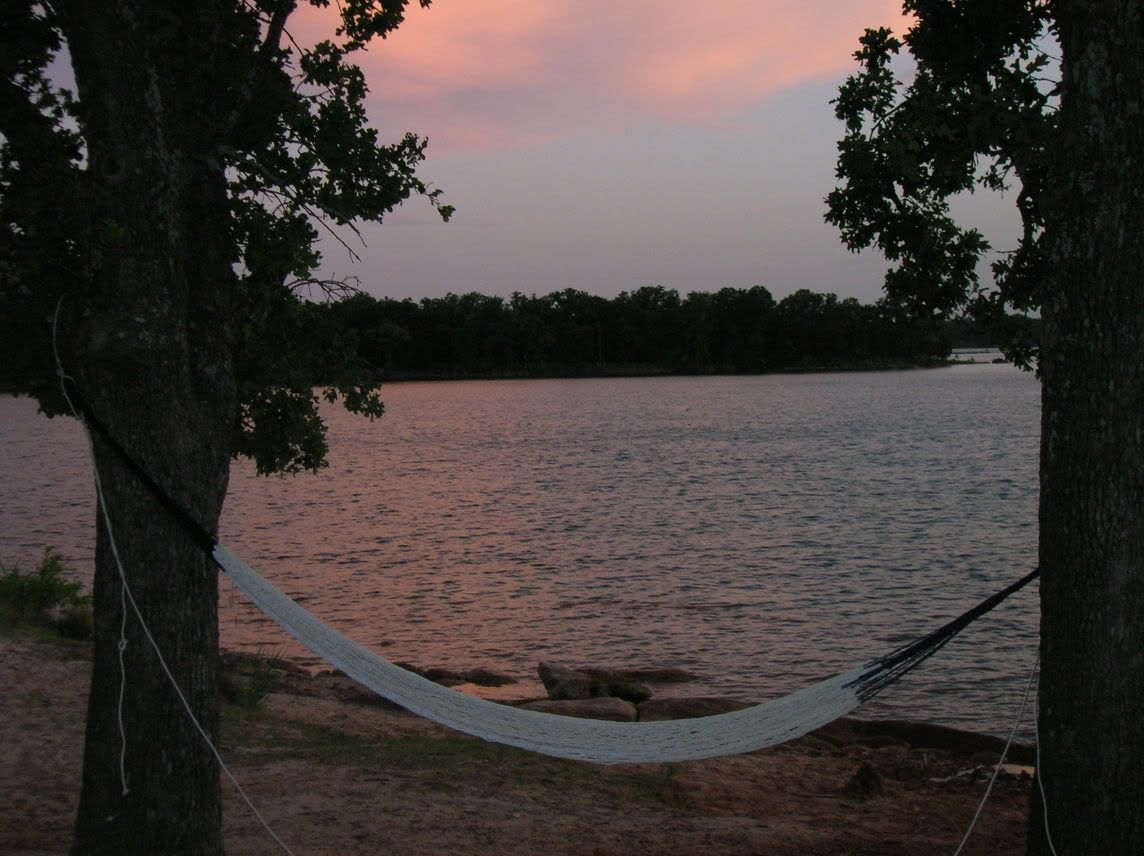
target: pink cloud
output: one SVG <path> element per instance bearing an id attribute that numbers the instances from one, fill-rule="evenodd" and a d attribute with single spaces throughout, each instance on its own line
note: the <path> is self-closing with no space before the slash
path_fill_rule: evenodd
<path id="1" fill-rule="evenodd" d="M 815 80 L 839 78 L 852 67 L 851 55 L 864 28 L 885 25 L 901 28 L 901 0 L 715 0 L 702 4 L 648 0 L 613 2 L 558 0 L 437 0 L 428 11 L 413 5 L 402 28 L 358 58 L 371 85 L 370 108 L 375 120 L 385 131 L 415 130 L 430 137 L 436 152 L 510 146 L 572 134 L 622 130 L 627 125 L 652 120 L 717 125 L 784 89 Z M 309 10 L 293 25 L 310 36 L 332 28 L 331 10 Z"/>

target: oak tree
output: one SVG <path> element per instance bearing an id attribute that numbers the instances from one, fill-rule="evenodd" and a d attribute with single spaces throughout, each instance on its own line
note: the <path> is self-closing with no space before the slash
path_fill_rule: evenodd
<path id="1" fill-rule="evenodd" d="M 366 120 L 366 82 L 352 55 L 400 25 L 407 0 L 304 0 L 329 10 L 331 33 L 317 44 L 302 44 L 289 31 L 298 0 L 3 0 L 0 10 L 0 300 L 4 308 L 0 340 L 7 387 L 39 395 L 46 408 L 58 410 L 48 322 L 58 304 L 62 361 L 91 412 L 142 467 L 208 532 L 216 531 L 233 455 L 251 455 L 262 472 L 321 467 L 326 449 L 307 363 L 334 374 L 326 395 L 370 416 L 381 412 L 375 390 L 359 376 L 345 344 L 299 321 L 299 292 L 338 286 L 317 280 L 319 230 L 340 234 L 358 220 L 377 221 L 411 195 L 425 196 L 447 217 L 451 211 L 417 175 L 427 142 L 410 133 L 384 145 Z M 163 672 L 156 647 L 208 736 L 218 734 L 217 573 L 201 546 L 166 513 L 98 435 L 95 459 L 129 588 L 157 643 L 153 649 L 132 617 L 126 621 L 121 679 L 119 644 L 123 589 L 106 528 L 99 526 L 94 586 L 95 640 L 82 791 L 73 847 L 74 854 L 216 854 L 221 852 L 219 769 Z M 59 86 L 70 64 L 75 91 Z"/>
<path id="2" fill-rule="evenodd" d="M 1040 534 L 1042 671 L 1039 692 L 1040 759 L 1029 829 L 1029 852 L 1130 854 L 1144 850 L 1144 728 L 1144 439 L 1144 183 L 1144 5 L 1135 0 L 908 0 L 913 25 L 901 39 L 884 29 L 866 31 L 856 56 L 861 69 L 842 86 L 835 106 L 847 129 L 839 147 L 839 188 L 828 197 L 828 215 L 850 248 L 876 246 L 895 264 L 886 277 L 886 291 L 925 317 L 954 315 L 966 309 L 1004 329 L 1014 314 L 1040 311 L 1041 341 L 1008 340 L 1005 348 L 1019 363 L 1038 366 L 1042 381 Z M 955 195 L 979 187 L 1013 190 L 1022 228 L 1018 244 L 994 262 L 992 282 L 980 282 L 977 267 L 989 244 L 980 232 L 956 222 L 948 204 Z M 914 63 L 908 76 L 894 60 L 904 49 Z"/>

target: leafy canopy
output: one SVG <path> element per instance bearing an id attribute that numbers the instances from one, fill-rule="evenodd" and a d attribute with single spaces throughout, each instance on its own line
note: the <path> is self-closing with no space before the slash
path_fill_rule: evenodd
<path id="1" fill-rule="evenodd" d="M 380 221 L 400 203 L 414 195 L 426 198 L 446 220 L 453 211 L 415 172 L 425 157 L 427 141 L 409 132 L 393 143 L 381 143 L 366 114 L 367 83 L 352 54 L 392 32 L 403 20 L 408 0 L 338 0 L 334 37 L 306 47 L 294 40 L 287 26 L 298 0 L 223 0 L 226 44 L 215 73 L 223 121 L 203 123 L 211 166 L 225 171 L 229 184 L 229 235 L 234 258 L 235 362 L 239 391 L 235 451 L 253 458 L 260 472 L 310 470 L 324 465 L 326 447 L 317 398 L 310 385 L 317 364 L 330 382 L 323 395 L 369 417 L 380 415 L 383 407 L 344 333 L 312 325 L 303 298 L 314 292 L 332 298 L 353 290 L 351 283 L 326 281 L 315 276 L 321 262 L 317 239 L 324 230 L 353 252 L 341 235 L 357 221 Z M 96 215 L 97 185 L 86 158 L 84 104 L 54 81 L 65 62 L 68 0 L 9 0 L 0 12 L 0 209 L 0 366 L 0 388 L 36 394 L 47 411 L 53 411 L 53 373 L 47 324 L 60 295 L 88 295 L 102 242 L 112 237 Z M 314 7 L 330 7 L 330 0 L 307 0 Z"/>
<path id="2" fill-rule="evenodd" d="M 1055 67 L 1049 51 L 1055 32 L 1048 0 L 908 0 L 902 5 L 915 22 L 901 40 L 887 28 L 866 30 L 855 56 L 861 68 L 841 86 L 834 110 L 847 129 L 838 146 L 838 188 L 828 195 L 826 220 L 837 226 L 848 249 L 878 248 L 894 265 L 886 274 L 885 287 L 889 297 L 925 317 L 952 317 L 965 311 L 991 326 L 1001 336 L 1007 356 L 1026 368 L 1036 363 L 1038 350 L 1014 315 L 1036 311 L 1041 305 L 1044 217 L 1042 208 L 1050 142 L 1056 130 L 1057 84 L 1047 77 Z M 950 200 L 958 194 L 980 189 L 1005 190 L 1014 187 L 1022 227 L 1019 243 L 992 263 L 993 283 L 980 283 L 977 266 L 990 245 L 978 229 L 960 226 L 950 214 Z M 916 65 L 912 76 L 899 73 L 903 47 Z"/>

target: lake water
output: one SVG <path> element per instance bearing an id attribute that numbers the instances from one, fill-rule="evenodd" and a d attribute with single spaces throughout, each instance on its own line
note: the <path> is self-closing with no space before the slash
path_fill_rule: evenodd
<path id="1" fill-rule="evenodd" d="M 921 371 L 746 377 L 412 383 L 385 387 L 386 415 L 374 424 L 330 409 L 330 468 L 315 476 L 258 478 L 244 462 L 235 466 L 222 529 L 223 542 L 320 616 L 391 659 L 454 668 L 485 666 L 532 682 L 541 658 L 576 664 L 684 667 L 704 679 L 660 692 L 676 694 L 730 694 L 762 701 L 883 653 L 933 628 L 1035 566 L 1039 385 L 1010 366 L 985 364 Z M 0 559 L 33 562 L 44 545 L 57 547 L 80 570 L 90 566 L 94 511 L 86 454 L 77 424 L 41 418 L 27 399 L 0 398 Z M 862 711 L 1002 733 L 1010 726 L 1038 641 L 1035 584 L 981 621 Z M 306 657 L 224 582 L 222 636 L 223 646 Z"/>

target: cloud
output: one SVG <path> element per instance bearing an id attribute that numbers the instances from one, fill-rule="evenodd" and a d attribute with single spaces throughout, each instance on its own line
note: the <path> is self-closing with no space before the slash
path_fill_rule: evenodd
<path id="1" fill-rule="evenodd" d="M 650 121 L 719 126 L 777 92 L 811 81 L 843 76 L 850 68 L 858 37 L 866 27 L 901 25 L 901 0 L 714 0 L 701 4 L 655 0 L 485 0 L 438 0 L 426 11 L 412 3 L 405 25 L 359 58 L 371 86 L 370 107 L 373 119 L 389 136 L 412 129 L 431 137 L 434 152 L 508 147 L 578 134 L 618 131 Z M 332 30 L 334 9 L 308 10 L 296 25 L 310 35 Z"/>

